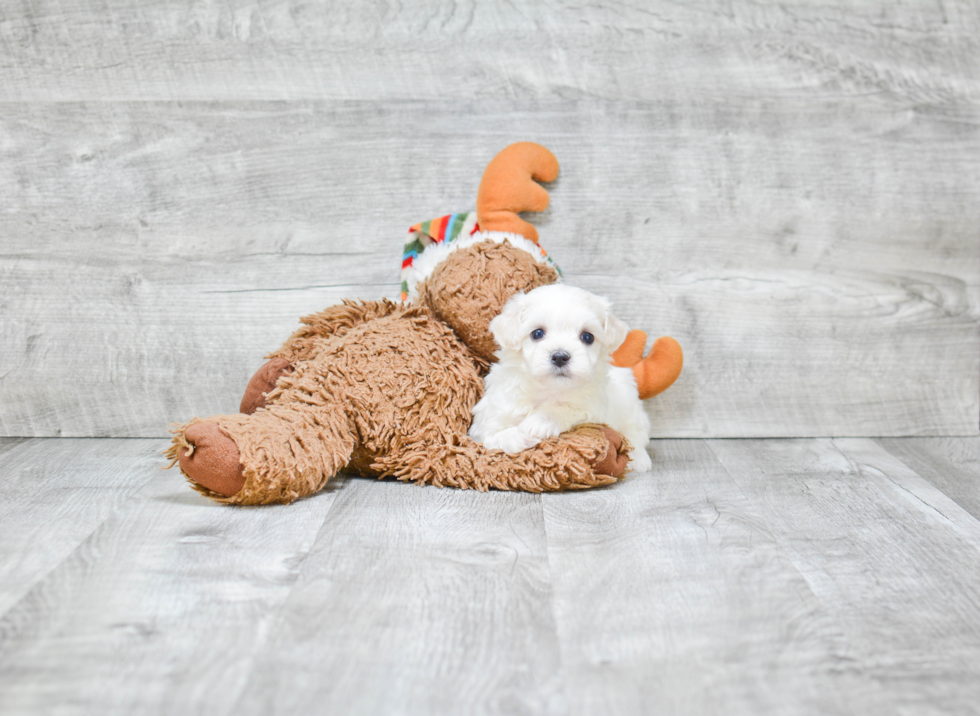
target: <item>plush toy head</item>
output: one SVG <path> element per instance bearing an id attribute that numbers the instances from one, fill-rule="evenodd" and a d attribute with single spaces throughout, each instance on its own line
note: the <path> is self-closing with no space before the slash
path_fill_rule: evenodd
<path id="1" fill-rule="evenodd" d="M 548 149 L 530 142 L 520 142 L 504 148 L 488 165 L 479 188 L 476 214 L 455 214 L 413 226 L 403 255 L 402 301 L 427 306 L 456 333 L 483 362 L 492 362 L 497 345 L 489 329 L 489 322 L 499 314 L 510 296 L 561 280 L 559 269 L 537 243 L 538 235 L 533 226 L 518 216 L 520 211 L 543 211 L 548 205 L 548 193 L 537 181 L 551 182 L 558 176 L 558 161 Z"/>
<path id="2" fill-rule="evenodd" d="M 486 232 L 468 240 L 447 245 L 444 251 L 431 254 L 431 272 L 424 263 L 421 269 L 426 272 L 417 288 L 417 303 L 426 305 L 458 335 L 479 358 L 492 363 L 497 346 L 489 327 L 490 323 L 501 311 L 505 303 L 515 294 L 558 281 L 558 272 L 543 259 L 543 255 L 536 245 L 520 237 Z"/>

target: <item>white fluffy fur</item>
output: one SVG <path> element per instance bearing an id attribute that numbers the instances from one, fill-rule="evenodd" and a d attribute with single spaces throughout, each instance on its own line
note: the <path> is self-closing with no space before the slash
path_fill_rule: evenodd
<path id="1" fill-rule="evenodd" d="M 629 329 L 610 312 L 610 301 L 575 287 L 555 283 L 513 296 L 489 326 L 501 349 L 485 381 L 485 393 L 474 409 L 474 420 L 468 435 L 488 447 L 515 454 L 577 425 L 590 422 L 606 424 L 624 436 L 632 444 L 631 468 L 642 472 L 653 467 L 646 450 L 650 427 L 631 369 L 612 366 L 609 355 L 622 344 Z M 594 337 L 591 344 L 582 338 L 585 333 Z"/>

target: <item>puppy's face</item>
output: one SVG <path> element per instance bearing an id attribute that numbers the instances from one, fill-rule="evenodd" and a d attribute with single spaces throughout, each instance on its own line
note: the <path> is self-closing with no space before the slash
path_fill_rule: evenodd
<path id="1" fill-rule="evenodd" d="M 502 350 L 499 355 L 501 361 L 523 361 L 523 368 L 538 382 L 556 385 L 581 385 L 591 381 L 598 365 L 608 362 L 608 356 L 626 339 L 627 327 L 610 312 L 610 301 L 575 287 L 555 284 L 537 288 L 526 294 L 517 294 L 508 301 L 503 310 L 490 324 L 490 329 Z"/>

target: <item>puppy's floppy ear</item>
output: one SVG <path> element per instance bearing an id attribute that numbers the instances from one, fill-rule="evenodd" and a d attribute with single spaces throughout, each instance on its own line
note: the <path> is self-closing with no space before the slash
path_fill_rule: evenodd
<path id="1" fill-rule="evenodd" d="M 525 293 L 517 293 L 508 300 L 500 314 L 490 322 L 489 327 L 498 344 L 506 350 L 519 351 L 524 338 L 523 324 L 528 301 Z"/>
<path id="2" fill-rule="evenodd" d="M 606 348 L 609 353 L 613 352 L 621 346 L 625 340 L 629 330 L 628 326 L 622 321 L 611 313 L 607 313 L 604 327 L 604 335 Z"/>
<path id="3" fill-rule="evenodd" d="M 625 323 L 615 316 L 611 310 L 612 304 L 607 298 L 596 296 L 596 303 L 603 320 L 603 333 L 604 343 L 607 351 L 611 353 L 621 346 L 625 340 L 629 330 Z"/>
<path id="4" fill-rule="evenodd" d="M 607 353 L 612 353 L 624 342 L 629 330 L 627 326 L 612 313 L 612 304 L 610 300 L 602 296 L 591 294 L 586 294 L 593 309 L 602 322 L 603 334 L 603 344 Z"/>

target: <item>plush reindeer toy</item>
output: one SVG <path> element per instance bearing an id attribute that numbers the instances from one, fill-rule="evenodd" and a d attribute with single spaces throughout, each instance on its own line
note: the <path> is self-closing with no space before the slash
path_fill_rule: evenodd
<path id="1" fill-rule="evenodd" d="M 167 453 L 196 490 L 220 502 L 235 504 L 287 503 L 318 491 L 338 472 L 460 488 L 547 491 L 611 484 L 628 470 L 627 446 L 620 435 L 604 425 L 583 425 L 514 455 L 484 447 L 467 436 L 473 408 L 483 393 L 483 380 L 497 348 L 488 326 L 510 297 L 559 280 L 557 269 L 537 244 L 537 232 L 515 213 L 528 210 L 541 211 L 548 205 L 548 194 L 536 181 L 553 181 L 559 166 L 551 152 L 535 143 L 519 143 L 506 148 L 488 165 L 478 193 L 476 217 L 452 224 L 453 236 L 428 237 L 427 246 L 406 262 L 402 305 L 386 300 L 365 302 L 347 301 L 301 319 L 302 325 L 250 380 L 239 413 L 199 418 L 172 427 L 173 443 Z M 641 358 L 646 335 L 635 331 L 616 357 L 621 364 L 632 365 L 642 396 L 665 390 L 679 374 L 682 356 L 673 339 L 660 339 L 649 356 Z"/>

